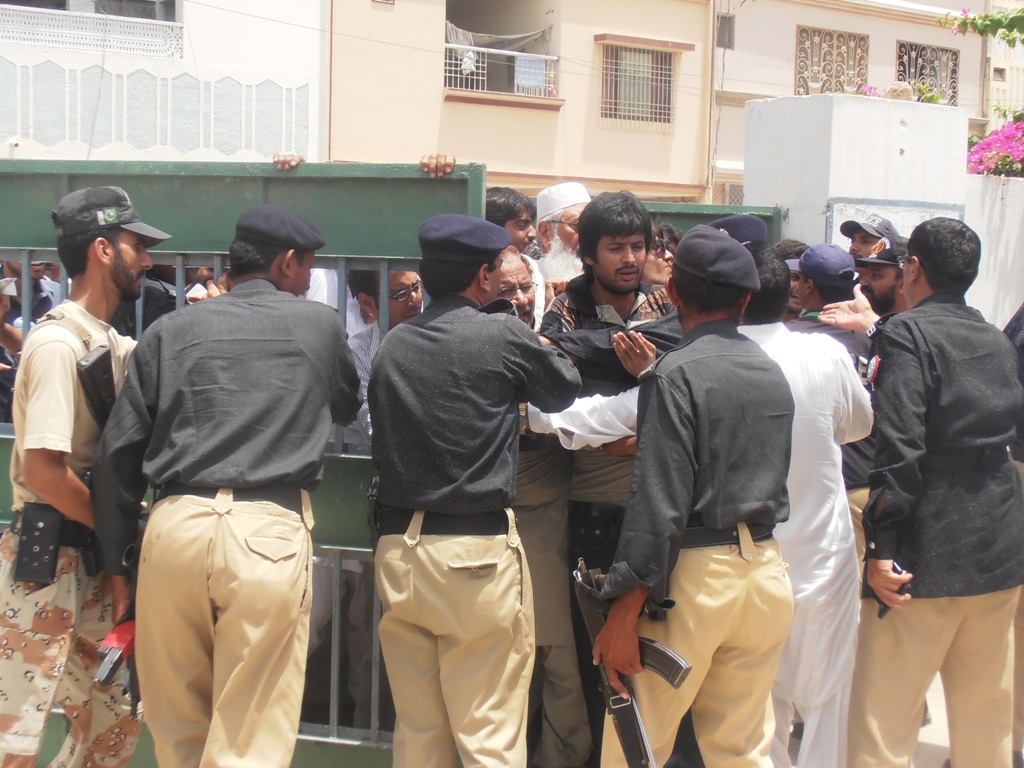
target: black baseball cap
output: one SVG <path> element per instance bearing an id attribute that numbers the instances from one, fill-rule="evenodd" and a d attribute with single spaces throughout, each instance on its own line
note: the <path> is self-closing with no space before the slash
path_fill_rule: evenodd
<path id="1" fill-rule="evenodd" d="M 130 231 L 140 236 L 145 246 L 150 247 L 170 238 L 169 234 L 142 222 L 126 192 L 118 187 L 90 187 L 72 192 L 62 198 L 51 213 L 57 237 L 99 231 L 116 227 Z"/>
<path id="2" fill-rule="evenodd" d="M 848 238 L 852 238 L 857 232 L 864 232 L 872 236 L 880 238 L 887 238 L 890 242 L 899 236 L 893 224 L 888 220 L 876 214 L 870 214 L 864 221 L 852 220 L 844 221 L 840 227 L 841 234 Z"/>
<path id="3" fill-rule="evenodd" d="M 906 250 L 907 238 L 897 237 L 891 241 L 887 238 L 882 238 L 876 245 L 871 255 L 866 258 L 854 258 L 857 267 L 869 267 L 880 264 L 890 266 L 899 266 L 899 262 L 906 257 Z"/>

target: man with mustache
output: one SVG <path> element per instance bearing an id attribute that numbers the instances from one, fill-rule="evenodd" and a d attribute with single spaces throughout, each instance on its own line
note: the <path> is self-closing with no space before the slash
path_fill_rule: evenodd
<path id="1" fill-rule="evenodd" d="M 626 191 L 601 193 L 586 206 L 578 221 L 580 255 L 584 274 L 568 282 L 565 293 L 555 298 L 541 322 L 541 336 L 557 336 L 583 329 L 607 329 L 609 333 L 630 330 L 671 313 L 673 309 L 666 290 L 640 281 L 652 238 L 652 222 L 647 210 L 634 195 Z M 636 438 L 627 438 L 598 450 L 586 449 L 573 452 L 569 512 L 570 560 L 583 556 L 591 568 L 606 568 L 611 565 L 632 477 Z M 636 385 L 636 379 L 618 363 L 591 362 L 580 358 L 577 363 L 582 381 L 581 396 L 618 394 Z M 604 718 L 604 704 L 583 625 L 574 605 L 574 619 L 577 623 L 577 648 L 594 743 L 600 745 Z"/>
<path id="2" fill-rule="evenodd" d="M 351 336 L 349 344 L 360 380 L 359 396 L 363 402 L 355 421 L 345 430 L 346 440 L 368 447 L 372 433 L 366 396 L 371 365 L 382 338 L 379 323 L 379 274 L 372 270 L 357 270 L 350 273 L 348 283 L 358 302 L 362 313 L 369 319 L 370 327 Z M 388 298 L 388 330 L 419 315 L 423 304 L 423 289 L 419 274 L 412 271 L 395 271 L 389 273 Z"/>

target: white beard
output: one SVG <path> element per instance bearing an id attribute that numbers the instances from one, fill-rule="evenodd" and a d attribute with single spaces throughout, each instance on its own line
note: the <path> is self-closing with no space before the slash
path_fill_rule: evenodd
<path id="1" fill-rule="evenodd" d="M 577 277 L 583 273 L 581 260 L 575 252 L 569 249 L 561 239 L 555 236 L 551 249 L 537 261 L 545 281 L 565 281 Z"/>

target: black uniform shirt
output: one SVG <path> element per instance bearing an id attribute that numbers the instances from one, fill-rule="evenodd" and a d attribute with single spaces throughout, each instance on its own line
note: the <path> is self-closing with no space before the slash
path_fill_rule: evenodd
<path id="1" fill-rule="evenodd" d="M 879 357 L 874 400 L 877 450 L 865 518 L 869 558 L 894 559 L 914 576 L 912 594 L 917 597 L 971 596 L 1012 588 L 1024 582 L 1024 508 L 1017 471 L 1007 455 L 1007 447 L 1014 435 L 1014 416 L 1021 404 L 1022 392 L 1016 376 L 1016 357 L 1011 342 L 959 296 L 938 294 L 891 318 L 874 336 L 874 351 Z"/>
<path id="2" fill-rule="evenodd" d="M 359 382 L 339 314 L 327 306 L 279 291 L 268 280 L 256 279 L 238 284 L 230 293 L 177 310 L 160 318 L 145 332 L 129 362 L 128 376 L 100 441 L 95 469 L 94 507 L 97 531 L 109 571 L 116 573 L 126 546 L 136 540 L 139 505 L 149 484 L 159 486 L 171 481 L 202 488 L 245 488 L 278 483 L 312 490 L 321 482 L 324 450 L 334 423 L 348 424 L 357 413 Z"/>
<path id="3" fill-rule="evenodd" d="M 770 359 L 756 342 L 740 334 L 732 321 L 714 321 L 701 324 L 685 334 L 679 347 L 665 355 L 641 382 L 638 409 L 638 449 L 628 505 L 615 558 L 602 594 L 610 598 L 639 587 L 651 588 L 650 599 L 658 604 L 666 598 L 668 578 L 674 567 L 690 516 L 700 514 L 704 527 L 726 530 L 744 521 L 771 526 L 788 519 L 789 508 L 786 484 L 790 461 L 794 403 L 788 383 L 777 363 Z"/>
<path id="4" fill-rule="evenodd" d="M 578 372 L 563 352 L 542 345 L 530 328 L 512 315 L 481 313 L 472 302 L 457 295 L 436 298 L 421 315 L 396 327 L 383 340 L 372 365 L 367 396 L 373 429 L 370 449 L 381 480 L 379 502 L 390 506 L 462 514 L 505 508 L 512 503 L 518 459 L 519 402 L 525 399 L 547 413 L 562 410 L 573 402 L 581 387 Z"/>

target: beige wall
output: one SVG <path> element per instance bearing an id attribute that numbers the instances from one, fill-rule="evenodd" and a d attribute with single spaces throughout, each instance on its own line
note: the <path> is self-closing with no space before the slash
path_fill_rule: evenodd
<path id="1" fill-rule="evenodd" d="M 394 5 L 358 0 L 336 0 L 333 4 L 329 160 L 374 162 L 416 162 L 423 153 L 445 149 L 458 152 L 456 147 L 440 147 L 439 126 L 441 109 L 445 0 L 397 1 Z"/>
<path id="2" fill-rule="evenodd" d="M 452 3 L 452 22 L 469 30 L 509 34 L 555 25 L 547 49 L 560 57 L 558 98 L 565 102 L 555 111 L 489 104 L 444 102 L 443 76 L 444 0 L 397 0 L 394 6 L 351 0 L 334 0 L 332 57 L 331 160 L 410 161 L 429 151 L 449 151 L 462 160 L 486 163 L 493 183 L 508 183 L 531 192 L 548 185 L 554 179 L 579 178 L 596 190 L 628 187 L 648 197 L 691 198 L 702 196 L 706 178 L 709 92 L 708 4 L 683 0 L 636 0 L 626 7 L 618 0 L 535 0 Z M 593 37 L 603 32 L 695 44 L 695 51 L 675 54 L 675 123 L 669 135 L 600 127 L 600 50 Z"/>

